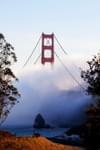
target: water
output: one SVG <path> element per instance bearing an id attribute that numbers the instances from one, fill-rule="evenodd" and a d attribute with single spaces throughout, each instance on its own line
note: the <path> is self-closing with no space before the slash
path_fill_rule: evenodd
<path id="1" fill-rule="evenodd" d="M 54 128 L 44 129 L 46 128 L 40 129 L 36 129 L 31 127 L 27 128 L 23 128 L 25 127 L 21 128 L 6 128 L 6 131 L 8 131 L 17 136 L 31 136 L 37 133 L 38 133 L 43 136 L 51 138 L 52 137 L 58 136 L 63 134 L 67 131 L 69 130 L 66 128 Z"/>

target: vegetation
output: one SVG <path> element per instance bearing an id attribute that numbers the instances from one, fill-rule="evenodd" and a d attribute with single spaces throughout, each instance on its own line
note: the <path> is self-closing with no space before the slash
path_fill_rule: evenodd
<path id="1" fill-rule="evenodd" d="M 5 133 L 4 135 L 2 132 L 0 132 L 0 136 L 2 136 L 2 139 L 0 139 L 0 150 L 82 150 L 84 149 L 73 146 L 67 146 L 59 144 L 54 143 L 45 138 L 40 136 L 38 137 L 35 136 L 31 137 L 20 137 L 10 136 L 12 135 L 6 132 Z"/>
<path id="2" fill-rule="evenodd" d="M 94 56 L 92 60 L 87 62 L 89 67 L 86 71 L 82 71 L 81 74 L 81 76 L 87 84 L 87 92 L 92 95 L 95 101 L 94 100 L 94 104 L 93 104 L 88 108 L 87 113 L 87 117 L 88 117 L 85 127 L 86 128 L 84 136 L 86 145 L 87 147 L 87 149 L 94 150 L 96 150 L 100 148 L 100 55 L 99 53 L 95 56 Z"/>
<path id="3" fill-rule="evenodd" d="M 17 88 L 13 85 L 15 79 L 17 82 L 17 79 L 13 72 L 12 71 L 11 67 L 13 63 L 17 61 L 16 55 L 15 55 L 13 46 L 7 42 L 3 34 L 0 34 L 0 123 L 2 123 L 8 115 L 9 112 L 13 105 L 15 105 L 17 101 L 18 102 L 17 98 L 21 95 L 18 92 Z"/>
<path id="4" fill-rule="evenodd" d="M 89 67 L 86 71 L 82 71 L 81 73 L 81 77 L 85 80 L 83 81 L 86 81 L 88 85 L 87 90 L 88 93 L 95 96 L 100 96 L 100 55 L 99 52 L 96 56 L 95 55 L 91 61 L 87 61 Z"/>

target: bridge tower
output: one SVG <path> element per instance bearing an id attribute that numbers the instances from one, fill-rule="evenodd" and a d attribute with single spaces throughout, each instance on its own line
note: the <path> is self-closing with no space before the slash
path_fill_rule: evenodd
<path id="1" fill-rule="evenodd" d="M 44 64 L 48 62 L 49 63 L 53 64 L 54 62 L 54 34 L 53 33 L 51 34 L 46 34 L 42 33 L 42 45 L 41 49 L 42 47 L 41 59 L 41 63 Z"/>

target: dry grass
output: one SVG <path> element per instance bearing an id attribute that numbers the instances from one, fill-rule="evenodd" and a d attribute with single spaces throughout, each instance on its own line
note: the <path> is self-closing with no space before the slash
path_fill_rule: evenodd
<path id="1" fill-rule="evenodd" d="M 0 141 L 0 150 L 82 150 L 81 148 L 70 146 L 65 146 L 60 144 L 56 144 L 50 141 L 43 137 L 34 137 L 36 136 L 32 137 L 15 137 L 10 135 L 9 137 L 7 133 L 7 138 L 5 134 L 4 137 L 2 135 L 2 139 Z"/>

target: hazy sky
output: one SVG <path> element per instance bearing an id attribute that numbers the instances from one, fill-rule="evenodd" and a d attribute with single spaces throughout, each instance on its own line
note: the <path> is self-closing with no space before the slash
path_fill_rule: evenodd
<path id="1" fill-rule="evenodd" d="M 5 0 L 1 0 L 0 3 L 0 32 L 1 32 L 5 35 L 7 40 L 12 43 L 16 50 L 16 53 L 19 59 L 18 66 L 18 67 L 22 66 L 22 65 L 31 52 L 37 41 L 42 32 L 49 33 L 54 32 L 63 46 L 70 54 L 71 55 L 79 55 L 83 56 L 88 55 L 88 56 L 97 53 L 100 48 L 100 1 L 98 0 L 43 0 Z"/>

